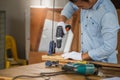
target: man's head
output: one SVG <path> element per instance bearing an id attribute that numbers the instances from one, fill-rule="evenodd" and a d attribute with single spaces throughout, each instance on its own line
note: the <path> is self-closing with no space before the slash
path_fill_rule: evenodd
<path id="1" fill-rule="evenodd" d="M 79 8 L 88 9 L 92 8 L 97 1 L 98 0 L 68 0 L 70 1 L 77 5 Z"/>

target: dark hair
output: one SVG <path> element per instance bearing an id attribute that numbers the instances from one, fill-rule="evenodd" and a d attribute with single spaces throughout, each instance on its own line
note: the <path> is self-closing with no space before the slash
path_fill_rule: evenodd
<path id="1" fill-rule="evenodd" d="M 72 2 L 74 2 L 72 3 L 79 1 L 77 0 L 68 0 Z M 82 1 L 89 2 L 89 0 L 80 0 Z"/>
<path id="2" fill-rule="evenodd" d="M 74 2 L 72 3 L 79 1 L 77 0 L 68 0 L 72 2 Z"/>

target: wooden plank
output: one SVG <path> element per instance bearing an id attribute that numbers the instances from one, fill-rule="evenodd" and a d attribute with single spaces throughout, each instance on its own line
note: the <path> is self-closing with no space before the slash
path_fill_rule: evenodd
<path id="1" fill-rule="evenodd" d="M 32 64 L 43 62 L 42 61 L 42 55 L 44 55 L 48 53 L 46 52 L 32 52 L 32 50 L 29 54 L 29 62 L 27 63 Z"/>
<path id="2" fill-rule="evenodd" d="M 59 61 L 61 63 L 74 62 L 78 61 L 76 60 L 69 60 L 65 59 L 59 55 L 52 55 L 50 56 L 46 55 L 42 55 L 42 61 L 47 61 L 48 60 L 55 61 Z"/>
<path id="3" fill-rule="evenodd" d="M 43 61 L 51 60 L 55 61 L 59 61 L 60 63 L 73 62 L 80 62 L 89 63 L 101 66 L 105 67 L 103 66 L 109 67 L 113 67 L 120 68 L 120 64 L 107 63 L 103 62 L 91 61 L 83 61 L 75 60 L 71 60 L 65 59 L 59 55 L 47 56 L 49 55 L 43 55 L 42 58 Z"/>
<path id="4" fill-rule="evenodd" d="M 61 63 L 73 62 L 77 62 L 79 60 L 72 60 L 64 59 L 60 54 L 57 54 L 49 56 L 47 55 L 42 55 L 42 61 L 47 61 L 48 60 L 55 61 L 59 61 Z"/>
<path id="5" fill-rule="evenodd" d="M 47 12 L 47 8 L 31 8 L 30 11 L 30 15 L 31 13 L 30 18 L 30 47 L 31 51 L 38 51 L 39 42 L 40 42 L 41 35 L 43 28 L 44 22 Z"/>

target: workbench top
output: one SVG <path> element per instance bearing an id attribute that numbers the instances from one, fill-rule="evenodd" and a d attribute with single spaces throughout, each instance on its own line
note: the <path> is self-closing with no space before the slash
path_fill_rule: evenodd
<path id="1" fill-rule="evenodd" d="M 5 77 L 11 78 L 19 75 L 26 75 L 37 76 L 42 72 L 54 72 L 61 71 L 61 68 L 59 67 L 46 68 L 44 64 L 46 64 L 44 62 L 42 63 L 40 63 L 29 65 L 17 67 L 8 69 L 0 70 L 0 76 Z M 71 74 L 67 75 L 69 74 L 64 75 L 66 74 L 62 75 L 58 75 L 50 77 L 50 80 L 86 80 L 88 78 L 91 80 L 99 80 L 102 78 L 98 76 L 89 76 L 77 75 L 73 74 L 75 75 Z M 27 78 L 25 79 L 21 79 L 24 80 L 46 80 L 43 78 Z M 5 80 L 11 80 L 9 79 L 2 79 Z M 1 77 L 0 80 L 2 80 Z"/>

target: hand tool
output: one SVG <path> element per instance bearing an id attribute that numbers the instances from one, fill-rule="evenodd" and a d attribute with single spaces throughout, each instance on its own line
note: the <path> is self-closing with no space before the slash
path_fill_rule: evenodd
<path id="1" fill-rule="evenodd" d="M 70 73 L 75 73 L 85 75 L 94 75 L 92 74 L 97 75 L 98 75 L 99 70 L 107 68 L 111 68 L 110 69 L 115 71 L 119 71 L 120 65 L 119 64 L 107 63 L 103 62 L 89 61 L 78 61 L 74 62 L 69 62 L 62 64 L 64 63 L 60 64 L 60 62 L 56 65 L 60 66 L 59 65 L 63 67 L 61 69 L 66 72 L 66 71 Z"/>
<path id="2" fill-rule="evenodd" d="M 62 43 L 62 39 L 64 35 L 65 35 L 63 31 L 63 27 L 61 26 L 57 26 L 56 33 L 56 44 L 57 48 L 61 48 Z M 66 31 L 69 31 L 71 29 L 71 25 L 66 25 L 65 27 Z"/>
<path id="3" fill-rule="evenodd" d="M 45 62 L 45 66 L 48 67 L 56 66 L 55 67 L 61 66 L 62 71 L 69 73 L 73 73 L 78 74 L 87 75 L 96 74 L 97 72 L 97 68 L 93 65 L 95 64 L 91 64 L 79 63 L 75 63 L 69 62 L 65 64 L 60 64 L 59 61 L 51 61 L 49 60 Z"/>
<path id="4" fill-rule="evenodd" d="M 49 55 L 51 55 L 55 53 L 56 43 L 54 41 L 55 40 L 50 41 L 49 46 L 48 56 Z"/>
<path id="5" fill-rule="evenodd" d="M 55 66 L 55 67 L 59 66 L 59 61 L 51 61 L 49 60 L 45 62 L 45 66 L 48 67 L 50 67 Z"/>
<path id="6" fill-rule="evenodd" d="M 74 63 L 68 63 L 64 65 L 63 64 L 62 70 L 70 72 L 73 72 L 84 75 L 92 75 L 97 73 L 97 68 L 93 65 L 95 64 L 88 64 Z"/>

